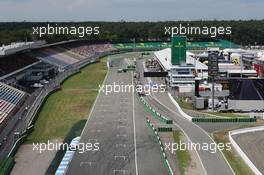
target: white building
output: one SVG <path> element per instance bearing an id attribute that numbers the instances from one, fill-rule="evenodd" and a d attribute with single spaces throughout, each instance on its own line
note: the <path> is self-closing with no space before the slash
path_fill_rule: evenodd
<path id="1" fill-rule="evenodd" d="M 195 78 L 197 76 L 203 79 L 207 79 L 208 77 L 208 69 L 207 65 L 204 64 L 195 59 L 193 53 L 189 52 L 186 53 L 186 63 L 181 65 L 172 65 L 171 60 L 171 48 L 166 48 L 168 49 L 161 50 L 154 53 L 155 57 L 155 58 L 159 63 L 163 69 L 164 71 L 168 72 L 168 77 L 167 79 L 169 86 L 174 87 L 185 87 L 193 90 L 194 86 Z"/>

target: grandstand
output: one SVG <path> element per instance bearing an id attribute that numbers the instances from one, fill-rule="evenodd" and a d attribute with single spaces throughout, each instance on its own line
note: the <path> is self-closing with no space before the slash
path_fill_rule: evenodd
<path id="1" fill-rule="evenodd" d="M 3 83 L 0 83 L 0 124 L 2 124 L 5 119 L 14 112 L 15 108 L 21 103 L 25 95 L 25 93 L 21 91 Z"/>
<path id="2" fill-rule="evenodd" d="M 37 51 L 33 53 L 34 56 L 39 59 L 45 62 L 55 65 L 59 67 L 65 67 L 67 66 L 75 63 L 79 61 L 78 60 L 69 56 L 63 52 L 61 52 L 54 48 L 44 48 L 42 49 Z"/>
<path id="3" fill-rule="evenodd" d="M 0 76 L 3 76 L 15 71 L 23 68 L 38 61 L 37 59 L 24 53 L 16 53 L 16 54 L 3 57 L 0 57 Z"/>
<path id="4" fill-rule="evenodd" d="M 113 46 L 112 44 L 92 44 L 78 43 L 74 43 L 70 45 L 66 45 L 65 47 L 69 49 L 73 52 L 86 57 L 90 57 L 100 53 L 114 51 L 112 50 L 116 50 Z"/>
<path id="5" fill-rule="evenodd" d="M 110 44 L 92 44 L 72 43 L 68 43 L 63 45 L 58 46 L 50 47 L 43 48 L 34 52 L 33 51 L 33 56 L 43 61 L 59 67 L 65 67 L 71 65 L 80 61 L 86 58 L 89 58 L 101 53 L 113 51 L 114 47 Z"/>
<path id="6" fill-rule="evenodd" d="M 79 60 L 82 60 L 86 58 L 86 57 L 71 51 L 71 50 L 68 49 L 60 46 L 55 46 L 52 48 L 57 50 L 57 51 L 62 53 L 68 56 L 69 57 Z"/>

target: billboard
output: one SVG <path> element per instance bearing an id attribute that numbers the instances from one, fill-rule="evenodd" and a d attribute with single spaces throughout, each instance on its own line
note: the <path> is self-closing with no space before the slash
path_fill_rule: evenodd
<path id="1" fill-rule="evenodd" d="M 186 36 L 174 36 L 176 37 L 172 37 L 172 41 L 171 56 L 171 64 L 174 65 L 181 65 L 181 64 L 186 62 L 186 40 L 187 42 Z"/>
<path id="2" fill-rule="evenodd" d="M 215 78 L 218 74 L 219 67 L 218 66 L 218 58 L 217 54 L 211 53 L 209 53 L 208 62 L 208 74 L 210 78 Z"/>

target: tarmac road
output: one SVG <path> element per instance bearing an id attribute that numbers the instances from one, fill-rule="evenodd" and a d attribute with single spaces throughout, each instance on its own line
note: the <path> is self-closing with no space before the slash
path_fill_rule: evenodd
<path id="1" fill-rule="evenodd" d="M 160 149 L 151 132 L 147 129 L 145 118 L 146 113 L 136 98 L 135 93 L 111 93 L 107 95 L 101 91 L 97 99 L 81 137 L 80 143 L 99 143 L 99 151 L 88 151 L 84 153 L 80 153 L 76 152 L 71 162 L 66 174 L 69 175 L 81 175 L 85 174 L 98 175 L 129 175 L 136 175 L 140 174 L 149 175 L 159 175 L 166 174 L 166 171 L 162 163 L 160 156 Z M 120 55 L 116 56 L 110 56 L 116 58 L 110 61 L 110 68 L 106 79 L 105 84 L 112 84 L 113 82 L 127 84 L 132 84 L 132 73 L 117 73 L 117 70 L 125 65 L 124 56 Z"/>
<path id="2" fill-rule="evenodd" d="M 186 134 L 193 143 L 197 143 L 210 145 L 215 143 L 206 131 L 201 128 L 195 124 L 189 121 L 182 116 L 171 101 L 166 93 L 156 93 L 149 96 L 145 97 L 148 102 L 149 102 L 150 106 L 154 107 L 155 110 L 169 118 L 173 120 L 176 125 Z M 231 168 L 225 159 L 222 153 L 218 150 L 216 150 L 216 153 L 211 153 L 208 151 L 201 150 L 197 150 L 200 159 L 204 168 L 205 174 L 210 175 L 232 175 L 234 174 Z M 138 62 L 138 69 L 142 74 L 144 67 L 143 69 L 142 60 Z M 144 79 L 140 82 L 144 84 L 148 82 L 147 78 L 142 78 Z"/>

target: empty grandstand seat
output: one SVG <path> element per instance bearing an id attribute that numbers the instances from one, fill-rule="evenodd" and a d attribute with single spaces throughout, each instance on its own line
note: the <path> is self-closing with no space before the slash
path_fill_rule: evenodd
<path id="1" fill-rule="evenodd" d="M 10 86 L 3 83 L 0 83 L 0 124 L 12 113 L 16 106 L 18 106 L 23 99 L 25 95 L 25 93 L 24 92 L 14 88 Z"/>

